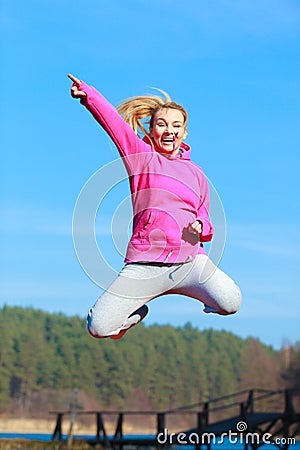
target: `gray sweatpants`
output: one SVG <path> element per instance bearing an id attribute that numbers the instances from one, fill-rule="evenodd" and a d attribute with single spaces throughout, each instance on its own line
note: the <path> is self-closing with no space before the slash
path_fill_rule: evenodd
<path id="1" fill-rule="evenodd" d="M 93 337 L 109 337 L 116 338 L 120 337 L 130 328 L 142 320 L 149 311 L 145 304 L 151 300 L 165 294 L 179 294 L 194 298 L 204 303 L 204 312 L 211 312 L 223 315 L 233 314 L 240 308 L 241 300 L 241 291 L 232 279 L 214 265 L 207 255 L 199 254 L 194 261 L 177 264 L 153 263 L 134 263 L 126 264 L 116 279 L 99 299 L 89 313 L 88 318 L 88 330 Z"/>

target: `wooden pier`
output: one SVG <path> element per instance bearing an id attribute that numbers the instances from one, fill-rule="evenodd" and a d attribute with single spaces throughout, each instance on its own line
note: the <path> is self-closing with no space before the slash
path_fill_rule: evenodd
<path id="1" fill-rule="evenodd" d="M 289 390 L 268 391 L 257 390 L 243 391 L 207 401 L 163 411 L 78 411 L 76 415 L 95 415 L 95 437 L 86 440 L 92 446 L 101 443 L 103 447 L 113 449 L 137 448 L 141 447 L 164 448 L 181 445 L 191 445 L 198 450 L 209 450 L 213 444 L 221 444 L 225 438 L 231 443 L 238 443 L 243 444 L 244 450 L 257 449 L 265 444 L 272 444 L 273 448 L 285 450 L 292 448 L 296 441 L 296 437 L 300 432 L 300 413 L 295 412 L 294 403 L 295 391 Z M 134 437 L 124 434 L 124 421 L 131 416 L 147 416 L 153 420 L 155 417 L 156 426 L 151 435 L 141 435 Z M 184 430 L 179 430 L 172 431 L 168 426 L 169 417 L 180 416 L 181 418 L 187 415 L 194 417 L 195 426 Z M 53 440 L 63 440 L 62 428 L 63 421 L 66 416 L 74 417 L 74 412 L 70 411 L 58 412 L 52 411 L 51 414 L 57 414 L 56 426 L 52 436 Z M 107 434 L 104 419 L 109 416 L 117 416 L 114 435 Z"/>

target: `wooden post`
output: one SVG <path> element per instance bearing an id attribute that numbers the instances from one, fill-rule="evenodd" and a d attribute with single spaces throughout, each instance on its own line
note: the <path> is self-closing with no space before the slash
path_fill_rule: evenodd
<path id="1" fill-rule="evenodd" d="M 58 435 L 58 437 L 59 440 L 62 440 L 62 427 L 63 413 L 58 413 L 57 415 L 57 419 L 55 429 L 52 435 L 52 440 L 55 440 Z"/>
<path id="2" fill-rule="evenodd" d="M 73 427 L 75 423 L 77 411 L 77 406 L 78 389 L 75 388 L 73 391 L 73 395 L 71 405 L 71 412 L 70 425 L 68 434 L 67 447 L 70 448 L 71 448 L 73 439 L 72 430 L 73 432 Z"/>
<path id="3" fill-rule="evenodd" d="M 209 419 L 209 402 L 205 402 L 204 405 L 203 411 L 204 415 L 204 424 L 207 425 L 208 425 Z"/>
<path id="4" fill-rule="evenodd" d="M 285 398 L 285 413 L 286 413 L 294 417 L 295 416 L 295 412 L 292 400 L 292 395 L 290 390 L 288 389 L 287 388 L 284 392 Z"/>
<path id="5" fill-rule="evenodd" d="M 157 437 L 159 433 L 164 433 L 165 429 L 165 413 L 157 413 Z M 165 444 L 161 444 L 157 443 L 157 447 L 160 448 L 164 448 Z"/>
<path id="6" fill-rule="evenodd" d="M 248 397 L 246 405 L 246 412 L 253 413 L 254 411 L 254 391 L 253 389 L 249 391 Z"/>
<path id="7" fill-rule="evenodd" d="M 108 447 L 109 445 L 109 443 L 104 425 L 103 419 L 102 418 L 102 414 L 99 412 L 97 412 L 96 415 L 96 422 L 97 428 L 96 435 L 96 439 L 100 441 L 101 431 L 103 434 L 104 445 Z"/>
<path id="8" fill-rule="evenodd" d="M 285 416 L 283 420 L 283 436 L 286 440 L 286 443 L 283 448 L 286 449 L 290 448 L 289 447 L 288 440 L 290 436 L 290 427 L 293 422 L 297 419 L 297 415 L 294 408 L 292 398 L 292 394 L 291 390 L 287 389 L 284 391 L 285 401 Z"/>
<path id="9" fill-rule="evenodd" d="M 204 402 L 204 406 L 202 411 L 196 413 L 197 415 L 197 428 L 198 436 L 200 437 L 208 424 L 209 420 L 209 402 Z M 195 444 L 195 450 L 201 450 L 202 446 L 201 442 L 200 444 Z M 206 445 L 207 449 L 210 449 L 210 443 L 208 443 L 204 445 Z"/>
<path id="10" fill-rule="evenodd" d="M 201 411 L 197 413 L 197 430 L 198 430 L 202 432 L 207 424 L 207 416 L 205 411 Z"/>
<path id="11" fill-rule="evenodd" d="M 157 434 L 162 433 L 164 432 L 165 426 L 165 413 L 157 413 Z"/>
<path id="12" fill-rule="evenodd" d="M 200 435 L 202 440 L 202 433 L 204 428 L 205 420 L 203 411 L 199 411 L 201 412 L 197 412 L 197 432 L 200 439 Z M 195 450 L 201 450 L 202 446 L 200 442 L 197 444 L 195 444 Z"/>
<path id="13" fill-rule="evenodd" d="M 116 429 L 114 436 L 114 440 L 119 440 L 119 444 L 118 446 L 119 450 L 122 450 L 123 448 L 123 442 L 122 444 L 123 438 L 123 413 L 119 413 Z M 114 447 L 115 449 L 115 444 Z"/>
<path id="14" fill-rule="evenodd" d="M 240 405 L 240 415 L 243 420 L 246 416 L 246 407 L 244 402 L 241 402 Z"/>

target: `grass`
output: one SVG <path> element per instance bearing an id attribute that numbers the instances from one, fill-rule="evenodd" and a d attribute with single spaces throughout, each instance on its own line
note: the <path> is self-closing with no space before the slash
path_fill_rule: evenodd
<path id="1" fill-rule="evenodd" d="M 93 449 L 96 450 L 102 450 L 103 448 L 100 444 L 92 447 L 84 441 L 80 440 L 74 440 L 71 447 L 68 447 L 67 442 L 62 442 L 56 441 L 50 442 L 32 441 L 21 439 L 0 439 L 0 450 L 89 450 Z"/>

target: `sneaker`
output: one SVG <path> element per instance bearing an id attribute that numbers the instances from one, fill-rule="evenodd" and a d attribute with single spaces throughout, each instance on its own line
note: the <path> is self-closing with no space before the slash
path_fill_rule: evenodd
<path id="1" fill-rule="evenodd" d="M 218 313 L 218 310 L 215 308 L 205 304 L 204 307 L 203 312 L 206 313 Z"/>
<path id="2" fill-rule="evenodd" d="M 145 305 L 144 305 L 132 313 L 129 317 L 133 317 L 132 316 L 137 314 L 140 315 L 140 319 L 135 323 L 134 323 L 127 328 L 122 330 L 116 335 L 108 336 L 111 338 L 109 339 L 117 340 L 121 339 L 128 330 L 134 326 L 141 322 L 148 313 L 149 310 L 147 306 Z"/>

